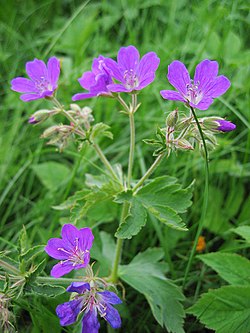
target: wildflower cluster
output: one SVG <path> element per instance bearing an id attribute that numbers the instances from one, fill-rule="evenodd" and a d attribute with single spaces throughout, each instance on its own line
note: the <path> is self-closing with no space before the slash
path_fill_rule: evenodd
<path id="1" fill-rule="evenodd" d="M 220 117 L 196 117 L 196 110 L 207 110 L 216 98 L 225 93 L 230 86 L 230 81 L 223 75 L 218 75 L 218 65 L 217 61 L 203 60 L 196 68 L 193 81 L 184 64 L 176 60 L 169 65 L 167 78 L 177 91 L 163 89 L 160 93 L 164 99 L 179 101 L 189 111 L 176 109 L 167 116 L 165 127 L 157 129 L 156 138 L 143 141 L 156 147 L 154 155 L 158 157 L 142 178 L 135 184 L 131 181 L 134 157 L 135 133 L 134 114 L 141 104 L 136 101 L 140 91 L 153 82 L 160 60 L 155 52 L 150 52 L 141 57 L 134 45 L 120 48 L 116 61 L 101 55 L 93 60 L 91 71 L 84 72 L 78 81 L 85 91 L 73 95 L 72 100 L 77 101 L 100 96 L 115 99 L 122 105 L 124 113 L 129 116 L 130 126 L 130 148 L 127 177 L 117 173 L 106 157 L 97 143 L 96 137 L 101 136 L 112 137 L 108 125 L 101 123 L 93 124 L 94 118 L 89 107 L 80 108 L 77 104 L 73 104 L 67 109 L 57 100 L 56 93 L 60 71 L 60 61 L 54 57 L 50 58 L 47 65 L 42 61 L 36 59 L 26 64 L 26 69 L 29 79 L 19 77 L 12 80 L 12 90 L 22 93 L 20 98 L 25 102 L 45 98 L 54 105 L 51 109 L 38 110 L 29 119 L 30 124 L 39 124 L 58 114 L 64 115 L 68 122 L 54 125 L 46 129 L 41 137 L 50 139 L 48 143 L 56 146 L 61 152 L 71 140 L 78 143 L 80 148 L 86 141 L 91 145 L 108 171 L 118 190 L 110 195 L 115 203 L 123 203 L 123 212 L 116 236 L 121 237 L 118 241 L 112 271 L 109 280 L 95 276 L 90 261 L 90 252 L 94 238 L 90 228 L 77 229 L 73 224 L 65 224 L 62 229 L 61 238 L 51 238 L 44 249 L 49 256 L 60 261 L 51 270 L 52 277 L 59 278 L 75 270 L 85 269 L 85 276 L 79 281 L 72 282 L 66 291 L 72 293 L 70 301 L 57 306 L 56 312 L 62 326 L 70 325 L 77 321 L 79 316 L 83 314 L 82 323 L 82 333 L 97 333 L 100 327 L 98 315 L 103 318 L 114 328 L 118 328 L 122 325 L 120 315 L 113 305 L 122 303 L 120 299 L 114 292 L 109 290 L 118 280 L 118 266 L 122 249 L 122 238 L 130 238 L 138 233 L 145 224 L 148 211 L 160 220 L 178 230 L 186 230 L 185 226 L 178 214 L 184 212 L 191 203 L 189 193 L 180 195 L 187 195 L 181 206 L 171 205 L 174 200 L 167 198 L 170 207 L 165 207 L 166 203 L 160 194 L 155 200 L 147 201 L 147 191 L 154 189 L 159 194 L 163 190 L 157 187 L 157 182 L 152 182 L 152 189 L 146 189 L 143 197 L 143 185 L 164 157 L 174 151 L 183 150 L 193 150 L 197 145 L 202 153 L 215 148 L 217 144 L 215 135 L 222 132 L 228 132 L 237 128 L 234 124 Z M 83 197 L 83 201 L 88 199 L 93 206 L 98 199 L 94 198 L 95 192 Z M 172 181 L 167 176 L 158 180 L 165 182 L 163 189 L 167 188 Z M 131 102 L 127 103 L 122 97 L 122 92 L 131 96 Z M 134 213 L 138 209 L 140 213 Z"/>
<path id="2" fill-rule="evenodd" d="M 73 324 L 77 319 L 78 315 L 84 312 L 84 316 L 82 320 L 82 333 L 90 332 L 95 333 L 99 331 L 100 325 L 97 318 L 98 313 L 114 328 L 119 328 L 121 325 L 121 319 L 118 311 L 110 304 L 118 304 L 122 303 L 119 297 L 113 292 L 106 290 L 107 284 L 103 279 L 98 278 L 93 275 L 92 267 L 89 266 L 90 256 L 90 251 L 94 238 L 90 228 L 83 228 L 79 230 L 72 224 L 65 224 L 61 231 L 62 238 L 51 238 L 44 250 L 52 257 L 61 261 L 52 268 L 51 273 L 53 277 L 58 278 L 74 270 L 78 270 L 87 267 L 86 271 L 86 275 L 83 282 L 73 282 L 67 289 L 68 292 L 77 293 L 70 301 L 57 306 L 56 312 L 60 320 L 61 326 L 67 326 Z"/>

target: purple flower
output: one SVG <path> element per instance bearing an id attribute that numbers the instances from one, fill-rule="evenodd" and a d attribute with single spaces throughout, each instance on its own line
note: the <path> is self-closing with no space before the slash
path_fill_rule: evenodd
<path id="1" fill-rule="evenodd" d="M 109 69 L 106 67 L 105 62 L 106 59 L 100 55 L 99 57 L 94 59 L 92 66 L 92 71 L 90 71 L 83 73 L 82 77 L 78 80 L 81 86 L 85 89 L 89 91 L 88 93 L 79 93 L 74 95 L 71 100 L 75 101 L 85 99 L 102 95 L 112 95 L 107 87 L 108 85 L 112 83 L 112 78 L 111 78 Z"/>
<path id="2" fill-rule="evenodd" d="M 11 89 L 24 94 L 20 96 L 20 100 L 27 102 L 38 99 L 52 96 L 54 92 L 57 88 L 57 82 L 59 77 L 60 71 L 60 61 L 55 57 L 51 57 L 48 61 L 47 67 L 42 60 L 35 59 L 32 61 L 26 63 L 26 71 L 30 79 L 19 77 L 16 78 L 11 81 Z"/>
<path id="3" fill-rule="evenodd" d="M 175 87 L 177 91 L 167 90 L 162 90 L 160 93 L 164 99 L 182 101 L 195 108 L 202 110 L 206 110 L 213 103 L 213 99 L 220 96 L 226 92 L 230 86 L 230 82 L 227 77 L 223 76 L 224 75 L 217 76 L 218 72 L 218 62 L 206 59 L 197 65 L 195 72 L 194 80 L 191 80 L 188 72 L 184 64 L 179 61 L 173 61 L 168 67 L 168 73 L 167 77 L 170 83 Z"/>
<path id="4" fill-rule="evenodd" d="M 111 70 L 113 78 L 120 82 L 120 84 L 116 84 L 116 83 L 108 85 L 108 89 L 113 92 L 128 92 L 137 91 L 142 89 L 151 83 L 155 78 L 155 72 L 159 65 L 160 60 L 154 52 L 150 52 L 144 55 L 140 61 L 140 55 L 137 49 L 133 46 L 129 46 L 127 47 L 122 47 L 118 53 L 117 62 L 111 59 L 107 58 L 105 61 L 105 65 Z"/>
<path id="5" fill-rule="evenodd" d="M 224 132 L 228 132 L 232 131 L 236 129 L 236 125 L 233 123 L 229 121 L 224 120 L 222 119 L 223 120 L 219 120 L 215 121 L 218 123 L 218 128 L 217 126 L 216 130 Z"/>
<path id="6" fill-rule="evenodd" d="M 94 237 L 90 228 L 83 228 L 79 230 L 73 225 L 69 224 L 65 224 L 62 229 L 61 236 L 62 234 L 62 239 L 58 238 L 53 238 L 48 241 L 45 251 L 52 257 L 61 261 L 53 267 L 51 271 L 51 275 L 56 278 L 58 278 L 70 272 L 75 269 L 77 270 L 83 268 L 87 266 L 90 260 L 90 251 Z"/>
<path id="7" fill-rule="evenodd" d="M 76 296 L 75 295 L 74 299 L 68 302 L 58 305 L 56 309 L 57 316 L 59 317 L 61 326 L 65 326 L 70 325 L 76 321 L 79 314 L 84 311 L 84 316 L 82 320 L 82 333 L 98 333 L 99 331 L 100 325 L 97 318 L 98 313 L 114 328 L 120 328 L 121 324 L 121 319 L 118 311 L 111 305 L 123 303 L 120 299 L 115 293 L 108 291 L 97 292 L 95 288 L 91 288 L 89 283 L 79 282 L 73 282 L 67 289 L 68 292 L 74 292 L 80 294 Z"/>

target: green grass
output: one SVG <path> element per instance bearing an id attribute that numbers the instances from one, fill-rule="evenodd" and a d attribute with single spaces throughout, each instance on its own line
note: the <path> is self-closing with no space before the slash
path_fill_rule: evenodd
<path id="1" fill-rule="evenodd" d="M 60 154 L 39 138 L 47 123 L 34 127 L 27 124 L 28 117 L 35 111 L 48 106 L 48 101 L 24 103 L 18 99 L 20 94 L 10 91 L 10 79 L 25 74 L 25 63 L 36 58 L 45 60 L 54 54 L 62 60 L 62 72 L 58 97 L 66 106 L 70 103 L 72 95 L 82 90 L 76 79 L 91 66 L 92 59 L 100 54 L 115 57 L 120 47 L 134 44 L 142 54 L 152 50 L 157 53 L 161 61 L 155 82 L 143 90 L 139 97 L 143 103 L 136 115 L 136 158 L 141 162 L 134 168 L 134 178 L 139 178 L 153 160 L 151 148 L 142 142 L 142 138 L 153 138 L 156 126 L 164 126 L 166 114 L 178 104 L 164 101 L 158 91 L 170 87 L 166 80 L 167 66 L 172 60 L 182 60 L 192 72 L 198 62 L 206 58 L 218 60 L 221 73 L 229 77 L 232 84 L 230 90 L 213 104 L 210 111 L 203 111 L 198 114 L 225 116 L 237 124 L 237 131 L 220 136 L 218 148 L 210 155 L 210 196 L 204 234 L 207 239 L 209 252 L 222 248 L 228 250 L 234 241 L 227 231 L 234 226 L 250 223 L 248 194 L 250 169 L 249 156 L 250 151 L 249 74 L 249 36 L 248 30 L 249 16 L 247 3 L 242 0 L 237 1 L 135 0 L 90 1 L 86 3 L 79 1 L 24 1 L 1 1 L 0 22 L 0 102 L 0 215 L 0 250 L 11 250 L 17 241 L 22 225 L 26 227 L 31 244 L 45 244 L 48 239 L 58 234 L 63 216 L 50 207 L 65 200 L 66 196 L 83 187 L 85 172 L 98 173 L 99 162 L 90 149 L 82 156 L 73 145 Z M 201 212 L 204 187 L 204 161 L 197 152 L 172 155 L 168 161 L 161 164 L 155 175 L 166 174 L 176 176 L 186 185 L 196 178 L 193 206 L 185 218 L 191 231 L 185 234 L 161 228 L 157 231 L 153 222 L 129 242 L 125 242 L 123 263 L 129 262 L 137 252 L 155 246 L 168 247 L 174 263 L 176 278 L 183 276 Z M 93 108 L 96 121 L 103 121 L 110 125 L 114 134 L 114 141 L 103 140 L 100 144 L 113 163 L 120 162 L 125 170 L 127 163 L 129 126 L 127 117 L 119 112 L 119 106 L 112 100 L 102 98 L 78 102 L 80 106 L 88 105 Z M 54 325 L 54 332 L 61 332 L 54 312 L 55 306 L 66 297 L 62 297 L 49 304 L 45 299 L 39 299 L 19 305 L 27 311 L 16 310 L 19 332 L 49 332 L 49 324 Z M 120 332 L 163 332 L 152 316 L 148 305 L 142 296 L 127 288 L 127 307 L 123 309 L 124 325 Z M 55 191 L 47 189 L 35 174 L 32 167 L 47 160 L 64 164 L 69 168 L 71 175 L 69 182 L 63 184 Z M 200 263 L 195 261 L 189 279 L 186 295 L 190 296 L 186 305 L 191 305 L 199 279 Z M 187 317 L 186 332 L 205 332 L 204 327 L 197 323 L 193 317 Z M 211 286 L 208 278 L 201 285 L 201 291 L 207 291 Z M 115 232 L 115 226 L 108 224 L 100 228 L 111 232 Z M 69 327 L 63 332 L 73 332 L 73 328 Z M 245 250 L 235 247 L 237 252 Z"/>

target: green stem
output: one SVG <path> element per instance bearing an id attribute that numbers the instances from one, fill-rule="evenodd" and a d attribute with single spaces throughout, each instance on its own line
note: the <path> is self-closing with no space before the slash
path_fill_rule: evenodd
<path id="1" fill-rule="evenodd" d="M 52 97 L 52 100 L 56 106 L 60 109 L 62 114 L 71 122 L 77 127 L 76 132 L 81 136 L 86 137 L 85 133 L 84 132 L 80 127 L 79 129 L 79 125 L 75 119 L 64 109 L 62 104 L 54 97 Z M 120 182 L 110 163 L 109 162 L 101 149 L 98 144 L 94 143 L 92 145 L 98 155 L 100 159 L 113 177 L 115 179 L 119 181 Z"/>
<path id="2" fill-rule="evenodd" d="M 119 183 L 120 181 L 118 178 L 118 177 L 114 171 L 110 163 L 109 162 L 101 149 L 98 144 L 94 143 L 92 145 L 99 157 L 102 162 L 106 167 L 109 171 L 110 173 L 114 178 L 114 179 L 118 180 Z"/>
<path id="3" fill-rule="evenodd" d="M 134 157 L 135 139 L 135 132 L 134 115 L 132 111 L 129 115 L 130 127 L 130 148 L 128 166 L 128 177 L 127 181 L 128 185 L 128 188 L 131 188 L 132 171 L 133 167 Z"/>
<path id="4" fill-rule="evenodd" d="M 112 273 L 110 278 L 111 282 L 116 283 L 118 279 L 118 267 L 120 262 L 123 244 L 123 239 L 119 238 L 117 239 L 116 248 L 115 257 L 113 265 Z M 124 221 L 128 213 L 129 207 L 129 202 L 125 202 L 123 205 L 121 217 L 120 222 L 120 224 Z"/>
<path id="5" fill-rule="evenodd" d="M 190 271 L 197 245 L 199 237 L 201 234 L 203 227 L 203 225 L 207 211 L 208 202 L 209 178 L 208 153 L 204 136 L 198 119 L 193 108 L 190 105 L 190 109 L 197 125 L 199 132 L 201 136 L 204 148 L 205 156 L 205 178 L 204 197 L 202 211 L 195 237 L 187 265 L 184 276 L 183 283 L 183 289 L 185 288 L 186 282 L 189 272 Z"/>
<path id="6" fill-rule="evenodd" d="M 122 104 L 129 115 L 130 125 L 130 146 L 128 166 L 128 169 L 127 186 L 129 190 L 131 188 L 131 184 L 133 164 L 134 159 L 135 139 L 135 133 L 134 114 L 135 110 L 136 112 L 137 104 L 137 95 L 133 94 L 132 97 L 132 101 L 131 108 L 129 108 L 122 98 L 118 95 L 118 101 Z M 119 238 L 117 239 L 115 257 L 112 270 L 110 279 L 112 283 L 117 283 L 118 279 L 118 268 L 121 258 L 122 251 L 123 245 L 123 240 Z M 120 224 L 124 221 L 128 213 L 130 204 L 128 203 L 130 202 L 125 202 L 123 205 L 121 217 L 120 222 Z"/>
<path id="7" fill-rule="evenodd" d="M 154 170 L 158 167 L 165 155 L 165 153 L 163 153 L 159 155 L 154 162 L 143 176 L 138 182 L 133 189 L 133 192 L 136 193 L 137 189 L 142 186 L 142 185 L 147 178 L 152 174 Z"/>

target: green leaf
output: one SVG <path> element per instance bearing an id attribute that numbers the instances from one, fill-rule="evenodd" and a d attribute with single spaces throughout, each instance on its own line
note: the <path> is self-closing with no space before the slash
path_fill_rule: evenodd
<path id="1" fill-rule="evenodd" d="M 139 233 L 139 232 L 146 223 L 147 217 L 147 212 L 143 205 L 139 202 L 135 196 L 131 201 L 128 215 L 125 219 L 120 225 L 115 235 L 116 237 L 124 239 L 131 239 L 133 235 L 134 236 Z"/>
<path id="2" fill-rule="evenodd" d="M 25 291 L 26 294 L 33 293 L 43 296 L 50 297 L 54 297 L 61 294 L 65 292 L 65 288 L 64 287 L 47 284 L 43 284 L 31 283 L 33 284 L 29 285 Z"/>
<path id="3" fill-rule="evenodd" d="M 214 252 L 216 253 L 211 253 L 203 255 L 199 255 L 198 258 L 200 259 L 218 273 L 220 277 L 221 277 L 229 283 L 235 285 L 250 285 L 250 261 L 247 259 L 237 254 L 226 253 Z"/>
<path id="4" fill-rule="evenodd" d="M 235 233 L 239 235 L 245 239 L 247 243 L 250 243 L 250 226 L 240 226 L 232 230 Z"/>
<path id="5" fill-rule="evenodd" d="M 26 250 L 27 248 L 27 235 L 25 227 L 23 226 L 21 231 L 20 232 L 18 240 L 18 251 L 21 256 Z"/>
<path id="6" fill-rule="evenodd" d="M 173 177 L 164 176 L 156 178 L 148 184 L 143 187 L 137 192 L 136 196 L 138 200 L 140 200 L 143 206 L 158 219 L 170 227 L 180 230 L 187 230 L 187 229 L 179 214 L 186 212 L 186 209 L 192 204 L 191 200 L 192 194 L 192 185 L 186 188 L 187 189 L 182 189 L 180 184 L 177 184 L 177 179 Z"/>
<path id="7" fill-rule="evenodd" d="M 129 265 L 119 267 L 119 275 L 121 279 L 145 296 L 151 308 L 153 314 L 158 323 L 163 327 L 165 327 L 169 332 L 178 333 L 184 333 L 183 326 L 184 310 L 181 301 L 185 300 L 180 288 L 174 284 L 174 282 L 166 278 L 164 274 L 167 268 L 166 264 L 158 262 L 163 258 L 163 251 L 160 249 L 149 249 L 146 251 L 139 254 L 133 259 Z"/>
<path id="8" fill-rule="evenodd" d="M 44 253 L 44 247 L 46 246 L 42 245 L 39 245 L 35 246 L 31 248 L 22 254 L 21 257 L 26 263 L 33 260 L 36 256 L 42 254 L 40 253 Z"/>
<path id="9" fill-rule="evenodd" d="M 91 257 L 97 260 L 99 265 L 100 265 L 100 275 L 102 276 L 106 276 L 110 274 L 111 273 L 112 265 L 114 260 L 116 247 L 114 239 L 111 235 L 105 232 L 100 232 L 100 233 L 96 235 L 96 233 L 94 234 L 95 238 L 92 249 L 91 250 Z"/>
<path id="10" fill-rule="evenodd" d="M 49 190 L 55 190 L 64 183 L 65 183 L 70 175 L 70 171 L 69 168 L 62 164 L 55 162 L 47 162 L 36 165 L 33 165 L 32 168 L 35 173 L 43 185 Z"/>
<path id="11" fill-rule="evenodd" d="M 196 316 L 207 328 L 215 330 L 218 333 L 250 333 L 250 286 L 225 286 L 216 290 L 211 290 L 207 293 L 202 295 L 196 304 L 187 310 L 187 312 Z"/>
<path id="12" fill-rule="evenodd" d="M 102 137 L 103 136 L 107 137 L 111 139 L 113 139 L 113 135 L 109 130 L 110 128 L 111 127 L 103 123 L 98 123 L 91 127 L 90 132 L 91 130 L 89 137 L 91 142 L 94 142 L 96 138 Z"/>

